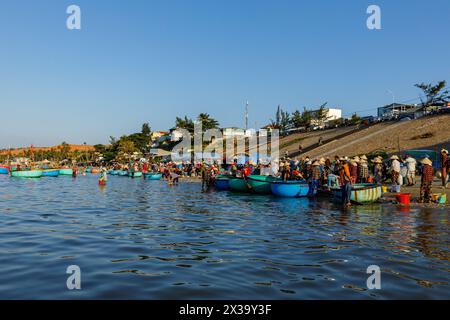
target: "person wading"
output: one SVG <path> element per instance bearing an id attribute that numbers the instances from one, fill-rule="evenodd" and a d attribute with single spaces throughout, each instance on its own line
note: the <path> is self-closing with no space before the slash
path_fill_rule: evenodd
<path id="1" fill-rule="evenodd" d="M 347 161 L 345 158 L 341 158 L 340 161 L 341 163 L 339 177 L 340 175 L 340 180 L 342 187 L 342 202 L 344 207 L 348 207 L 351 206 L 351 190 L 352 188 L 351 183 L 351 179 L 349 166 Z"/>

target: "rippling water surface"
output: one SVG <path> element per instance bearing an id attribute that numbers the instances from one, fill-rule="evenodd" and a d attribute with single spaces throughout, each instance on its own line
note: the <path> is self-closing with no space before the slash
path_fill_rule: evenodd
<path id="1" fill-rule="evenodd" d="M 409 209 L 377 205 L 352 208 L 345 212 L 327 200 L 284 199 L 262 196 L 251 196 L 221 192 L 201 193 L 198 183 L 184 183 L 176 187 L 168 187 L 166 183 L 111 176 L 106 187 L 100 189 L 95 176 L 72 178 L 66 177 L 25 180 L 0 175 L 0 299 L 333 299 L 385 299 L 450 298 L 449 209 Z M 78 265 L 82 271 L 81 291 L 69 291 L 66 286 L 68 265 Z M 381 269 L 381 290 L 367 290 L 368 265 L 378 265 Z"/>

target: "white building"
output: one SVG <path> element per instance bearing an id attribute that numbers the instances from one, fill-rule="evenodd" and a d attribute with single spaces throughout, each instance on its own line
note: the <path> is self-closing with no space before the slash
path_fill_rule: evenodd
<path id="1" fill-rule="evenodd" d="M 315 110 L 311 111 L 312 120 L 311 123 L 314 126 L 321 126 L 325 127 L 325 126 L 328 122 L 337 120 L 342 118 L 342 109 L 332 108 L 325 108 L 326 114 L 323 120 L 318 120 L 317 117 L 319 110 Z"/>

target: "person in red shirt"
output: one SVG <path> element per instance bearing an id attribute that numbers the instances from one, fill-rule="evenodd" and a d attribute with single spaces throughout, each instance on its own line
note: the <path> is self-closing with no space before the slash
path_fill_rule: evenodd
<path id="1" fill-rule="evenodd" d="M 246 177 L 250 175 L 251 174 L 251 170 L 249 166 L 247 165 L 249 164 L 245 164 L 245 165 L 241 172 L 243 177 Z"/>

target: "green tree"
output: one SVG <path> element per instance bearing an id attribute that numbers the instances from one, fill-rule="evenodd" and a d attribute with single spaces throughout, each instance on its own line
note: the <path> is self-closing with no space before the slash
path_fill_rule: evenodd
<path id="1" fill-rule="evenodd" d="M 353 113 L 351 118 L 349 120 L 349 124 L 352 125 L 356 125 L 361 123 L 362 119 L 355 113 Z"/>
<path id="2" fill-rule="evenodd" d="M 211 118 L 209 114 L 205 113 L 200 113 L 197 118 L 197 119 L 202 125 L 202 129 L 204 130 L 215 129 L 219 127 L 219 122 L 213 118 Z"/>
<path id="3" fill-rule="evenodd" d="M 435 85 L 422 83 L 420 84 L 415 84 L 415 88 L 416 87 L 422 90 L 426 100 L 422 100 L 422 106 L 428 107 L 438 103 L 446 102 L 450 99 L 450 95 L 449 90 L 446 90 L 446 81 L 440 81 Z"/>
<path id="4" fill-rule="evenodd" d="M 193 131 L 194 133 L 194 121 L 186 116 L 183 118 L 176 117 L 176 121 L 175 126 L 176 128 L 185 129 L 192 133 Z"/>
<path id="5" fill-rule="evenodd" d="M 150 136 L 151 134 L 151 129 L 149 123 L 144 123 L 142 126 L 141 133 L 146 136 Z"/>
<path id="6" fill-rule="evenodd" d="M 328 113 L 329 109 L 327 107 L 326 109 L 327 102 L 320 106 L 315 116 L 317 121 L 318 121 L 319 126 L 323 126 L 325 122 L 329 119 Z"/>

